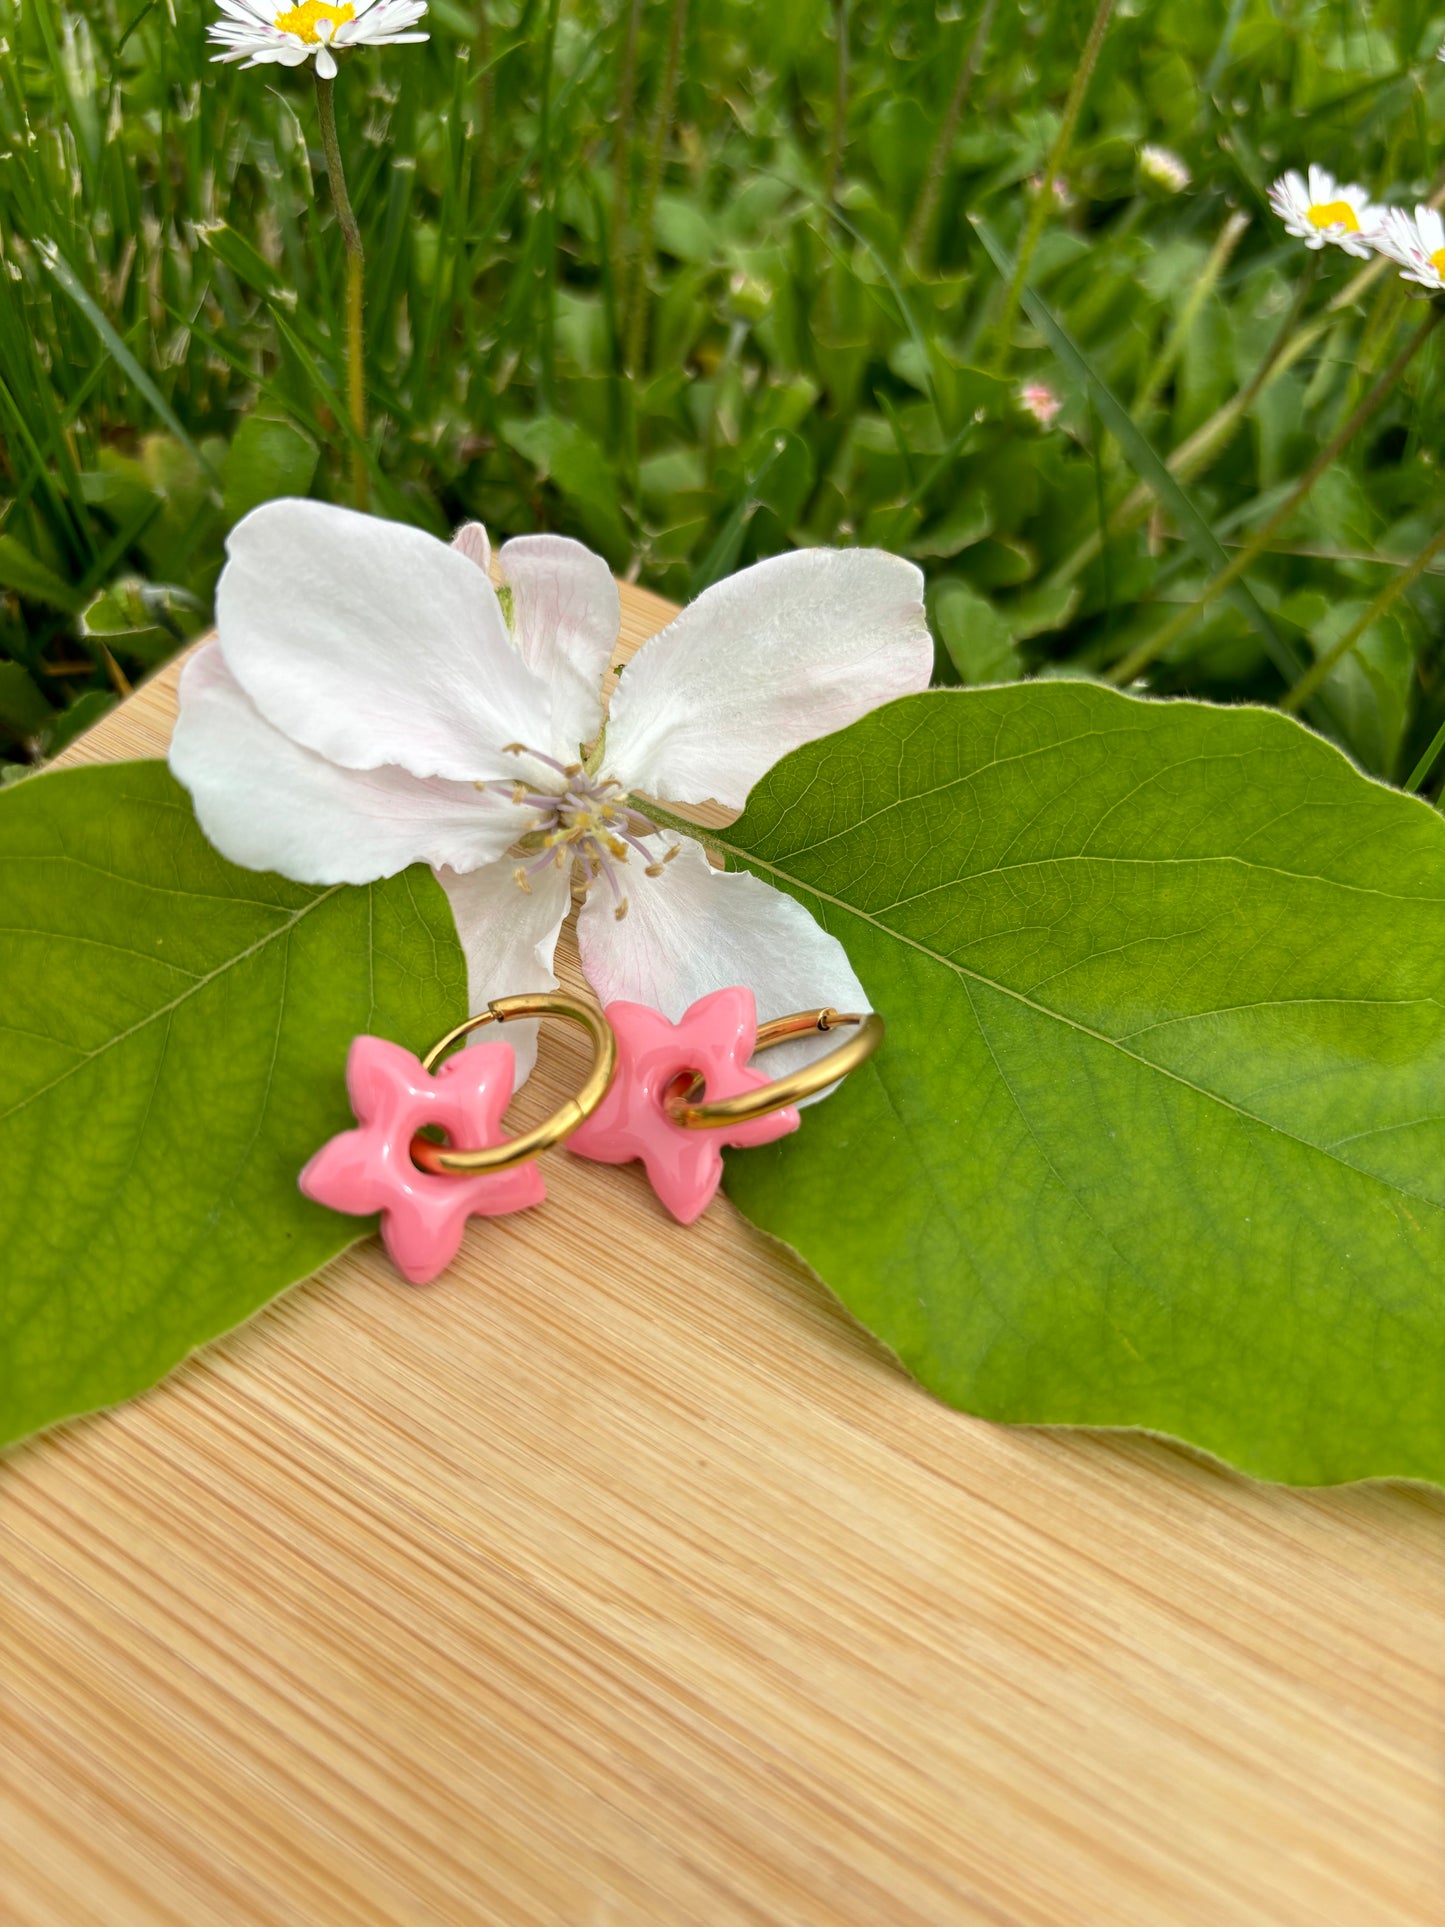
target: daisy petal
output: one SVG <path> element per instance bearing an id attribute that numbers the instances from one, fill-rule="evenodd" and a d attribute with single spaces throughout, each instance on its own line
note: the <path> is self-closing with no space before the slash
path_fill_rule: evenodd
<path id="1" fill-rule="evenodd" d="M 187 664 L 180 682 L 180 708 L 169 757 L 172 772 L 191 793 L 200 827 L 225 857 L 248 868 L 271 870 L 306 883 L 363 883 L 394 874 L 416 861 L 472 867 L 500 858 L 525 826 L 529 815 L 499 798 L 481 796 L 471 784 L 418 778 L 395 766 L 367 771 L 344 770 L 295 743 L 265 720 L 235 679 L 216 644 L 203 648 Z"/>
<path id="2" fill-rule="evenodd" d="M 516 776 L 520 768 L 506 747 L 518 741 L 539 747 L 551 732 L 547 688 L 513 649 L 494 590 L 470 559 L 418 529 L 313 501 L 277 500 L 254 510 L 232 530 L 217 596 L 218 635 L 228 666 L 265 717 L 294 740 L 345 767 L 361 769 L 396 763 L 413 774 L 477 781 Z"/>
<path id="3" fill-rule="evenodd" d="M 830 1005 L 841 1011 L 866 1011 L 871 1007 L 839 941 L 825 931 L 801 904 L 746 872 L 726 873 L 712 869 L 699 843 L 684 837 L 678 855 L 656 879 L 637 878 L 626 916 L 619 922 L 603 893 L 594 891 L 578 917 L 578 936 L 584 973 L 603 1006 L 618 1000 L 649 1005 L 676 1023 L 697 1000 L 723 987 L 746 986 L 754 992 L 760 1023 L 800 1010 Z M 769 1050 L 766 1061 L 770 1074 L 782 1075 L 836 1046 L 820 1036 Z"/>
<path id="4" fill-rule="evenodd" d="M 517 537 L 503 545 L 498 558 L 503 579 L 513 593 L 512 638 L 524 659 L 550 687 L 553 723 L 552 753 L 566 762 L 597 735 L 602 719 L 601 687 L 620 630 L 620 601 L 616 583 L 605 561 L 578 542 L 562 536 L 543 534 Z"/>
<path id="5" fill-rule="evenodd" d="M 316 49 L 316 72 L 321 79 L 334 79 L 338 71 L 337 63 L 327 44 L 322 44 Z"/>
<path id="6" fill-rule="evenodd" d="M 921 572 L 910 563 L 878 550 L 802 550 L 763 561 L 710 587 L 632 659 L 613 698 L 608 734 L 607 768 L 624 782 L 660 798 L 742 807 L 753 784 L 787 751 L 845 726 L 890 699 L 926 689 L 933 666 L 933 645 L 924 615 Z"/>
<path id="7" fill-rule="evenodd" d="M 549 867 L 531 879 L 530 895 L 517 886 L 511 862 L 499 862 L 463 875 L 443 868 L 437 875 L 449 898 L 468 969 L 469 1010 L 478 1014 L 492 998 L 555 988 L 559 982 L 552 966 L 558 934 L 571 902 L 570 864 L 561 870 Z M 535 1020 L 515 1020 L 505 1025 L 504 1039 L 514 1047 L 516 1089 L 531 1073 L 536 1060 L 538 1024 Z M 473 1034 L 478 1039 L 495 1039 L 499 1031 L 490 1027 Z"/>

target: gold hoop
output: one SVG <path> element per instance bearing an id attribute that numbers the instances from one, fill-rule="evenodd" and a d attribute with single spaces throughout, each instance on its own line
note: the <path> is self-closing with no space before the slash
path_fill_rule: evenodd
<path id="1" fill-rule="evenodd" d="M 516 1138 L 493 1147 L 470 1149 L 441 1145 L 419 1134 L 412 1139 L 410 1156 L 422 1170 L 435 1175 L 468 1176 L 505 1171 L 529 1160 L 568 1137 L 599 1106 L 612 1081 L 618 1060 L 615 1035 L 600 1009 L 560 992 L 525 994 L 491 1000 L 485 1011 L 463 1022 L 441 1039 L 421 1061 L 428 1073 L 446 1051 L 471 1032 L 493 1021 L 503 1023 L 522 1018 L 560 1017 L 583 1027 L 592 1039 L 594 1056 L 591 1069 L 580 1090 L 543 1123 Z"/>
<path id="2" fill-rule="evenodd" d="M 665 1100 L 665 1108 L 672 1121 L 689 1129 L 718 1129 L 760 1119 L 827 1088 L 869 1058 L 883 1040 L 886 1028 L 878 1013 L 842 1013 L 827 1007 L 776 1019 L 758 1028 L 755 1049 L 759 1053 L 807 1032 L 827 1033 L 839 1026 L 859 1026 L 857 1034 L 834 1051 L 792 1073 L 755 1090 L 710 1102 L 692 1103 L 691 1098 L 703 1087 L 703 1079 L 695 1077 L 689 1089 Z"/>

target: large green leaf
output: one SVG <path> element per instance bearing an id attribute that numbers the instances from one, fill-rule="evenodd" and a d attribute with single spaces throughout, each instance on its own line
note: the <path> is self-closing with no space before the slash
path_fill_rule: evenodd
<path id="1" fill-rule="evenodd" d="M 1061 683 L 927 694 L 897 703 L 779 764 L 720 843 L 756 872 L 800 898 L 845 944 L 889 1030 L 882 1052 L 780 1144 L 729 1157 L 728 1189 L 749 1216 L 800 1251 L 851 1309 L 940 1397 L 991 1419 L 1150 1427 L 1194 1442 L 1259 1475 L 1305 1483 L 1394 1474 L 1445 1479 L 1445 821 L 1421 802 L 1367 781 L 1332 747 L 1278 713 L 1139 701 L 1092 685 Z"/>
<path id="2" fill-rule="evenodd" d="M 464 967 L 443 893 L 422 868 L 369 888 L 310 888 L 229 866 L 203 840 L 186 797 L 161 763 L 134 763 L 40 776 L 0 795 L 0 1037 L 0 1440 L 114 1401 L 146 1388 L 196 1346 L 233 1326 L 358 1237 L 366 1226 L 306 1202 L 295 1187 L 298 1169 L 323 1140 L 349 1122 L 342 1072 L 350 1037 L 367 1030 L 422 1049 L 464 1014 Z"/>

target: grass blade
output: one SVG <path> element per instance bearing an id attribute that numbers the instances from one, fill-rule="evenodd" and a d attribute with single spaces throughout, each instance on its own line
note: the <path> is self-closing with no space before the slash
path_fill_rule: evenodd
<path id="1" fill-rule="evenodd" d="M 36 243 L 39 257 L 57 282 L 91 326 L 116 364 L 143 396 L 157 416 L 188 451 L 211 481 L 219 488 L 220 478 L 214 467 L 190 436 L 155 384 L 136 360 L 118 333 L 71 268 L 54 242 L 46 240 Z"/>
<path id="2" fill-rule="evenodd" d="M 1227 568 L 1229 559 L 1206 520 L 1087 355 L 1043 301 L 1029 286 L 1022 288 L 1021 303 L 1060 361 L 1093 392 L 1101 420 L 1115 437 L 1131 466 L 1174 521 L 1212 577 Z M 1302 664 L 1247 587 L 1236 581 L 1223 592 L 1259 635 L 1273 663 L 1291 684 L 1302 674 Z M 972 224 L 997 271 L 1007 279 L 1013 266 L 999 239 L 985 221 L 975 217 Z"/>

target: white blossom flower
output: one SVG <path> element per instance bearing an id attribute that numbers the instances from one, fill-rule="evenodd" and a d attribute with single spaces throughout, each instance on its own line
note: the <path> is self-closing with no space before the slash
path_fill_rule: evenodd
<path id="1" fill-rule="evenodd" d="M 1180 157 L 1164 147 L 1153 144 L 1143 144 L 1139 157 L 1141 169 L 1147 177 L 1171 193 L 1181 192 L 1189 186 L 1192 178 L 1189 169 Z"/>
<path id="2" fill-rule="evenodd" d="M 1440 212 L 1424 204 L 1416 205 L 1413 215 L 1402 209 L 1387 209 L 1373 236 L 1375 250 L 1400 264 L 1402 277 L 1434 292 L 1445 289 L 1445 223 Z"/>
<path id="3" fill-rule="evenodd" d="M 342 4 L 330 4 L 328 0 L 299 0 L 299 4 L 279 7 L 271 0 L 217 0 L 225 18 L 208 27 L 209 41 L 227 50 L 211 56 L 216 61 L 243 61 L 248 65 L 275 63 L 295 67 L 314 56 L 317 73 L 324 79 L 334 78 L 338 70 L 333 51 L 360 45 L 391 45 L 424 42 L 428 34 L 410 31 L 427 11 L 426 0 L 347 0 Z"/>
<path id="4" fill-rule="evenodd" d="M 1372 236 L 1383 217 L 1383 210 L 1371 204 L 1365 189 L 1357 184 L 1338 183 L 1328 171 L 1311 163 L 1307 180 L 1293 169 L 1276 181 L 1268 191 L 1271 205 L 1291 235 L 1302 240 L 1313 251 L 1332 243 L 1358 259 L 1368 259 L 1372 251 Z"/>
<path id="5" fill-rule="evenodd" d="M 675 1021 L 702 995 L 734 983 L 752 987 L 763 1019 L 808 1007 L 869 1008 L 842 946 L 798 902 L 747 873 L 715 871 L 697 840 L 658 828 L 643 797 L 737 808 L 780 756 L 928 683 L 934 658 L 917 567 L 876 550 L 806 550 L 770 558 L 711 587 L 635 654 L 615 688 L 604 730 L 604 689 L 621 620 L 617 586 L 605 563 L 576 541 L 553 535 L 520 536 L 502 546 L 495 590 L 485 532 L 470 524 L 450 546 L 417 529 L 308 500 L 262 505 L 232 529 L 217 598 L 218 638 L 186 664 L 170 761 L 209 839 L 233 862 L 311 883 L 364 883 L 427 861 L 449 894 L 467 964 L 472 1009 L 500 995 L 554 987 L 553 954 L 576 876 L 586 894 L 577 925 L 583 969 L 599 999 L 648 1003 Z M 524 1077 L 536 1046 L 509 1026 Z M 771 1055 L 801 1063 L 818 1048 L 807 1042 Z"/>

